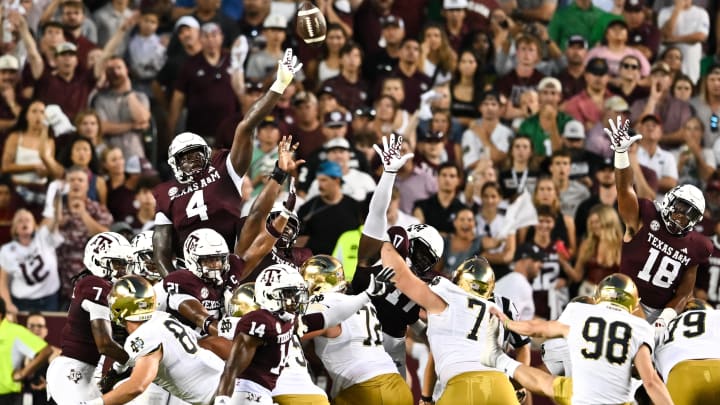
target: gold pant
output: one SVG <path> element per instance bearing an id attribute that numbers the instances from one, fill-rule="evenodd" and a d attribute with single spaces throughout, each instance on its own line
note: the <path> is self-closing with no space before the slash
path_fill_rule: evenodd
<path id="1" fill-rule="evenodd" d="M 556 377 L 553 381 L 553 401 L 558 405 L 571 405 L 572 393 L 572 379 L 569 377 Z"/>
<path id="2" fill-rule="evenodd" d="M 307 395 L 279 395 L 273 397 L 273 401 L 279 405 L 329 405 L 328 399 L 324 396 L 320 395 L 305 394 Z"/>
<path id="3" fill-rule="evenodd" d="M 668 376 L 667 387 L 670 394 L 673 400 L 676 405 L 703 404 L 720 404 L 720 360 L 710 359 L 706 360 L 688 360 L 680 362 L 673 367 Z"/>
<path id="4" fill-rule="evenodd" d="M 465 372 L 450 379 L 441 396 L 437 402 L 437 405 L 455 405 L 459 404 L 468 405 L 505 405 L 518 404 L 517 398 L 514 389 L 507 376 L 500 372 L 496 371 L 484 371 L 480 372 Z"/>
<path id="5" fill-rule="evenodd" d="M 367 381 L 352 386 L 341 391 L 331 402 L 334 405 L 413 405 L 413 397 L 410 389 L 400 374 L 394 373 L 390 373 L 377 376 Z"/>

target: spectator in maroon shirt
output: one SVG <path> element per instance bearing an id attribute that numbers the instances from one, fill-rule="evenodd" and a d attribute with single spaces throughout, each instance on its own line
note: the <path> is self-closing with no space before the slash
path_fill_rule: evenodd
<path id="1" fill-rule="evenodd" d="M 390 76 L 395 76 L 402 79 L 405 92 L 405 97 L 400 106 L 401 108 L 410 112 L 416 111 L 420 104 L 420 98 L 421 94 L 429 90 L 433 81 L 419 69 L 420 49 L 420 43 L 415 39 L 407 38 L 403 40 L 399 56 L 400 56 L 397 67 L 391 72 Z"/>
<path id="2" fill-rule="evenodd" d="M 442 14 L 445 20 L 445 27 L 451 47 L 457 52 L 460 52 L 462 46 L 466 41 L 467 36 L 471 33 L 471 28 L 469 23 L 466 19 L 467 14 L 466 10 L 468 6 L 468 0 L 444 0 Z"/>
<path id="3" fill-rule="evenodd" d="M 644 4 L 644 0 L 626 0 L 624 5 L 623 16 L 628 26 L 628 45 L 638 50 L 650 61 L 654 60 L 659 48 L 661 37 L 660 29 L 651 21 L 647 20 Z"/>
<path id="4" fill-rule="evenodd" d="M 361 108 L 368 105 L 370 101 L 368 95 L 369 87 L 367 82 L 361 78 L 361 68 L 363 61 L 363 52 L 359 45 L 355 43 L 348 43 L 340 50 L 340 74 L 323 82 L 321 87 L 329 86 L 335 89 L 337 100 L 343 107 L 351 111 Z"/>
<path id="5" fill-rule="evenodd" d="M 293 121 L 289 128 L 289 133 L 293 135 L 294 139 L 300 143 L 297 153 L 299 159 L 308 159 L 311 154 L 322 146 L 324 139 L 322 135 L 322 129 L 318 109 L 318 102 L 315 95 L 306 91 L 301 91 L 295 95 L 292 101 Z"/>
<path id="6" fill-rule="evenodd" d="M 524 34 L 514 40 L 517 48 L 516 53 L 517 63 L 515 69 L 499 78 L 496 83 L 497 90 L 510 101 L 507 105 L 504 116 L 505 120 L 525 116 L 519 107 L 519 102 L 520 96 L 526 89 L 534 89 L 544 76 L 544 75 L 535 68 L 540 59 L 540 46 L 539 41 L 536 37 Z"/>
<path id="7" fill-rule="evenodd" d="M 84 67 L 88 67 L 88 55 L 93 49 L 97 48 L 93 38 L 88 38 L 83 35 L 82 31 L 85 18 L 84 5 L 81 1 L 70 0 L 61 4 L 61 22 L 65 30 L 65 38 L 76 45 L 80 65 Z"/>
<path id="8" fill-rule="evenodd" d="M 362 29 L 354 29 L 354 38 L 360 45 L 367 55 L 373 55 L 380 51 L 380 47 L 378 44 L 381 34 L 382 27 L 380 18 L 391 14 L 391 9 L 393 5 L 393 0 L 367 0 L 358 8 L 355 14 L 355 27 L 362 27 Z"/>
<path id="9" fill-rule="evenodd" d="M 200 40 L 202 45 L 202 51 L 198 54 L 187 59 L 180 72 L 172 98 L 168 119 L 168 129 L 172 134 L 176 129 L 182 108 L 187 107 L 187 119 L 185 125 L 185 130 L 198 134 L 206 138 L 213 139 L 219 124 L 225 117 L 233 115 L 238 111 L 238 99 L 240 94 L 233 86 L 233 80 L 230 73 L 230 58 L 228 53 L 221 49 L 223 38 L 222 31 L 217 23 L 206 23 L 201 28 Z"/>
<path id="10" fill-rule="evenodd" d="M 382 45 L 380 50 L 375 54 L 369 57 L 363 67 L 364 76 L 371 81 L 379 75 L 386 75 L 397 66 L 402 44 L 405 37 L 405 29 L 404 21 L 400 18 L 392 14 L 381 18 L 381 22 L 382 28 L 380 41 Z"/>
<path id="11" fill-rule="evenodd" d="M 567 66 L 556 75 L 557 79 L 561 82 L 563 89 L 563 99 L 567 100 L 579 93 L 585 88 L 585 81 L 584 77 L 585 65 L 585 60 L 588 48 L 588 43 L 581 35 L 573 35 L 568 40 L 567 46 L 564 52 L 565 59 Z"/>

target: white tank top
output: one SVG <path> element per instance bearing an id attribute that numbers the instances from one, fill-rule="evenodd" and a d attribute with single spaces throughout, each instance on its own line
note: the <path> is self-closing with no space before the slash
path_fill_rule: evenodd
<path id="1" fill-rule="evenodd" d="M 34 165 L 43 163 L 38 150 L 21 146 L 23 136 L 19 135 L 18 144 L 16 151 L 15 164 L 28 165 Z M 41 185 L 47 183 L 47 178 L 38 176 L 35 172 L 27 172 L 12 175 L 13 182 L 21 184 L 36 184 Z"/>
<path id="2" fill-rule="evenodd" d="M 340 73 L 339 69 L 332 68 L 327 65 L 326 61 L 322 60 L 318 66 L 318 78 L 319 84 L 328 79 L 336 76 Z"/>

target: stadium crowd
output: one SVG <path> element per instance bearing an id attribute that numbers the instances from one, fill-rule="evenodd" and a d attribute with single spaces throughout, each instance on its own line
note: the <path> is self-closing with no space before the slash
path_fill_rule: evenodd
<path id="1" fill-rule="evenodd" d="M 693 296 L 720 310 L 720 4 L 705 0 L 316 0 L 327 21 L 326 39 L 319 45 L 306 45 L 294 30 L 298 2 L 278 0 L 14 0 L 1 3 L 3 39 L 0 60 L 0 298 L 4 303 L 3 318 L 48 311 L 68 312 L 68 328 L 80 330 L 88 339 L 65 344 L 48 381 L 80 363 L 97 365 L 101 354 L 119 364 L 164 360 L 109 331 L 110 319 L 126 326 L 121 333 L 149 343 L 156 340 L 136 325 L 161 319 L 150 312 L 119 313 L 113 304 L 124 297 L 120 287 L 145 291 L 143 280 L 120 278 L 119 264 L 156 285 L 137 301 L 178 317 L 160 321 L 173 336 L 226 336 L 234 350 L 188 337 L 181 349 L 209 349 L 225 362 L 208 359 L 196 369 L 217 377 L 211 393 L 184 397 L 161 383 L 139 403 L 167 400 L 164 390 L 191 403 L 234 397 L 228 370 L 238 370 L 238 335 L 257 339 L 252 354 L 276 361 L 268 339 L 283 339 L 292 321 L 264 337 L 255 330 L 268 317 L 224 322 L 245 313 L 230 306 L 243 298 L 245 283 L 283 279 L 262 271 L 277 265 L 303 271 L 309 295 L 327 293 L 326 286 L 313 291 L 311 270 L 343 272 L 345 282 L 333 282 L 321 310 L 315 300 L 297 323 L 308 328 L 287 346 L 305 363 L 300 341 L 313 339 L 319 361 L 311 362 L 319 396 L 334 403 L 406 403 L 406 355 L 420 361 L 418 374 L 411 379 L 429 404 L 435 387 L 434 365 L 442 387 L 451 382 L 434 356 L 430 318 L 457 304 L 450 281 L 487 301 L 468 339 L 482 343 L 497 317 L 520 366 L 500 355 L 482 367 L 499 369 L 499 387 L 511 376 L 529 391 L 563 401 L 557 381 L 542 385 L 530 365 L 530 346 L 551 354 L 563 351 L 552 344 L 565 337 L 572 349 L 572 331 L 517 321 L 569 319 L 583 312 L 578 299 L 618 300 L 601 293 L 607 286 L 634 291 L 636 301 L 620 305 L 648 320 L 650 358 L 659 342 L 668 344 L 679 321 L 692 328 L 698 320 L 682 311 Z M 348 362 L 366 360 L 375 383 L 392 387 L 387 397 L 363 397 L 366 387 L 336 369 L 334 346 L 345 321 L 367 330 L 367 344 L 383 353 L 358 351 Z M 274 379 L 244 373 L 246 391 L 261 398 L 265 389 L 279 402 Z M 92 400 L 91 391 L 55 391 L 59 404 Z M 20 385 L 0 375 L 0 399 L 16 400 Z M 646 371 L 639 372 L 648 394 L 658 404 L 663 396 Z M 20 370 L 26 387 L 37 386 L 36 363 Z M 547 371 L 569 377 L 560 360 L 544 356 Z M 51 353 L 32 338 L 25 357 Z M 532 401 L 525 389 L 509 387 L 511 400 Z M 125 398 L 122 384 L 105 397 L 106 404 Z M 444 403 L 472 403 L 456 393 L 449 389 Z M 625 340 L 639 365 L 647 353 Z M 462 273 L 486 287 L 463 287 Z M 256 299 L 260 309 L 293 312 Z M 605 322 L 591 333 L 582 336 L 589 341 L 604 333 Z M 84 343 L 97 347 L 90 355 L 77 348 Z M 659 369 L 666 384 L 670 369 Z M 367 321 L 353 319 L 357 310 Z"/>

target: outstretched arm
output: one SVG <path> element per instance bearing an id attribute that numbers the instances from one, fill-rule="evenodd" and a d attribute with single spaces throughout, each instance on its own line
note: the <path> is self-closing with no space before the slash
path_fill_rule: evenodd
<path id="1" fill-rule="evenodd" d="M 639 348 L 634 360 L 634 363 L 642 380 L 644 386 L 653 403 L 658 405 L 667 404 L 674 404 L 665 385 L 658 375 L 653 366 L 650 350 L 645 344 Z"/>
<path id="2" fill-rule="evenodd" d="M 155 351 L 136 360 L 136 362 L 129 379 L 125 381 L 111 391 L 103 395 L 101 403 L 105 405 L 120 405 L 129 402 L 140 395 L 146 390 L 156 377 L 162 357 L 162 346 Z"/>
<path id="3" fill-rule="evenodd" d="M 511 319 L 500 310 L 494 307 L 492 307 L 489 311 L 501 321 L 505 328 L 521 335 L 527 336 L 551 338 L 558 337 L 566 337 L 569 331 L 569 327 L 566 325 L 556 321 L 533 320 L 523 321 L 515 321 Z"/>
<path id="4" fill-rule="evenodd" d="M 91 320 L 91 329 L 94 341 L 99 353 L 105 355 L 122 364 L 125 364 L 129 358 L 128 354 L 124 351 L 123 347 L 113 340 L 110 320 L 97 318 Z"/>
<path id="5" fill-rule="evenodd" d="M 172 263 L 173 253 L 172 240 L 173 224 L 167 224 L 159 225 L 159 224 L 155 226 L 153 234 L 153 250 L 154 260 L 157 266 L 158 271 L 163 278 L 171 272 L 175 270 Z"/>
<path id="6" fill-rule="evenodd" d="M 610 139 L 611 143 L 611 147 L 614 151 L 614 162 L 616 177 L 616 187 L 618 195 L 618 210 L 622 219 L 626 226 L 626 234 L 633 236 L 638 230 L 640 226 L 639 205 L 638 199 L 633 187 L 633 174 L 630 164 L 628 150 L 632 144 L 641 139 L 642 135 L 634 133 L 629 126 L 629 120 L 622 121 L 622 116 L 617 116 L 617 123 L 609 119 L 609 124 L 610 128 L 603 128 Z"/>
<path id="7" fill-rule="evenodd" d="M 386 241 L 381 248 L 381 254 L 383 266 L 388 266 L 378 276 L 379 281 L 386 281 L 386 278 L 382 276 L 386 269 L 390 267 L 391 272 L 387 278 L 395 284 L 395 287 L 417 304 L 422 307 L 430 314 L 437 314 L 445 310 L 447 303 L 430 289 L 428 285 L 412 273 L 406 262 L 398 253 L 393 245 Z"/>
<path id="8" fill-rule="evenodd" d="M 358 264 L 365 267 L 373 265 L 379 259 L 379 252 L 383 242 L 386 238 L 387 222 L 387 212 L 397 171 L 410 159 L 415 155 L 411 153 L 401 156 L 400 149 L 404 139 L 391 133 L 389 139 L 383 135 L 383 150 L 377 145 L 373 145 L 377 153 L 381 158 L 384 166 L 384 170 L 371 199 L 367 218 L 361 236 L 358 252 Z"/>
<path id="9" fill-rule="evenodd" d="M 277 77 L 267 93 L 258 100 L 252 105 L 243 119 L 236 128 L 233 142 L 230 151 L 230 156 L 231 162 L 236 173 L 241 176 L 245 175 L 249 167 L 252 156 L 252 140 L 257 126 L 265 116 L 269 114 L 275 106 L 288 85 L 292 82 L 294 76 L 302 67 L 302 63 L 297 63 L 297 57 L 293 55 L 292 49 L 288 48 L 285 52 L 283 59 L 278 62 Z"/>

